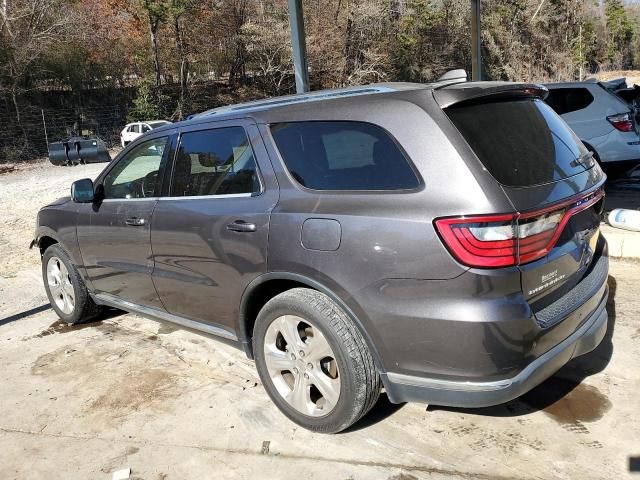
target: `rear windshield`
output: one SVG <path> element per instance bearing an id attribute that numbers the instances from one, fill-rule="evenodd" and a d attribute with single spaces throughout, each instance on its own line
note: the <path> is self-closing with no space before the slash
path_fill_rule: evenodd
<path id="1" fill-rule="evenodd" d="M 420 183 L 410 164 L 395 142 L 386 131 L 379 127 L 369 123 L 348 121 L 309 121 L 271 124 L 271 133 L 287 168 L 294 179 L 304 187 L 317 190 L 403 190 L 417 188 Z"/>
<path id="2" fill-rule="evenodd" d="M 542 184 L 564 179 L 587 170 L 589 164 L 582 161 L 588 152 L 573 132 L 551 108 L 540 100 L 516 100 L 510 101 L 454 106 L 444 110 L 489 172 L 503 185 L 520 187 Z"/>

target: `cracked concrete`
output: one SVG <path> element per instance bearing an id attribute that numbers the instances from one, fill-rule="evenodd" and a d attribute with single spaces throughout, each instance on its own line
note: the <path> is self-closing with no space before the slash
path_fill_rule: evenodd
<path id="1" fill-rule="evenodd" d="M 37 252 L 26 250 L 38 206 L 66 192 L 71 180 L 97 174 L 101 166 L 62 168 L 40 165 L 0 177 L 0 324 L 0 479 L 111 479 L 111 472 L 131 466 L 132 478 L 153 480 L 205 478 L 258 479 L 370 479 L 393 480 L 437 479 L 567 479 L 634 478 L 629 472 L 629 457 L 640 455 L 640 399 L 640 325 L 638 321 L 640 281 L 637 264 L 612 260 L 610 282 L 612 297 L 608 307 L 611 318 L 607 338 L 595 352 L 573 361 L 555 376 L 519 400 L 495 407 L 475 410 L 388 404 L 384 395 L 369 416 L 346 433 L 330 436 L 312 434 L 289 422 L 270 402 L 251 363 L 242 353 L 216 341 L 132 315 L 111 313 L 88 325 L 72 328 L 61 323 L 46 305 Z"/>

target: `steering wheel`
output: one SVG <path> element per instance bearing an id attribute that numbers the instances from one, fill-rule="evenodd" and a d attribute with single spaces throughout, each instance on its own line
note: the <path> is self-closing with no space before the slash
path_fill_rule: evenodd
<path id="1" fill-rule="evenodd" d="M 154 194 L 155 188 L 157 181 L 158 175 L 158 171 L 153 171 L 144 176 L 141 183 L 141 193 L 142 197 L 152 197 Z"/>

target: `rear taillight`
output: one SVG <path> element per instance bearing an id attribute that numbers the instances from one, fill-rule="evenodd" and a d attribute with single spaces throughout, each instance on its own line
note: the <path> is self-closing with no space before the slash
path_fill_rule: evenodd
<path id="1" fill-rule="evenodd" d="M 608 115 L 607 119 L 616 129 L 622 132 L 635 132 L 634 125 L 631 115 L 628 113 L 623 113 L 625 114 L 620 114 L 609 116 Z"/>
<path id="2" fill-rule="evenodd" d="M 566 224 L 573 215 L 592 206 L 604 196 L 603 190 L 599 190 L 584 197 L 533 212 L 500 215 L 474 216 L 436 219 L 434 223 L 438 232 L 451 253 L 460 262 L 470 267 L 489 268 L 519 265 L 534 261 L 547 255 L 554 246 Z"/>

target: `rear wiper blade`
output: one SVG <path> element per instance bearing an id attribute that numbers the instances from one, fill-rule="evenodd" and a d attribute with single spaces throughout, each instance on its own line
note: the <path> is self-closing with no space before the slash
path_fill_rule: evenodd
<path id="1" fill-rule="evenodd" d="M 587 169 L 591 168 L 594 164 L 594 152 L 588 151 L 577 158 L 570 163 L 571 167 L 577 167 L 579 164 Z"/>

